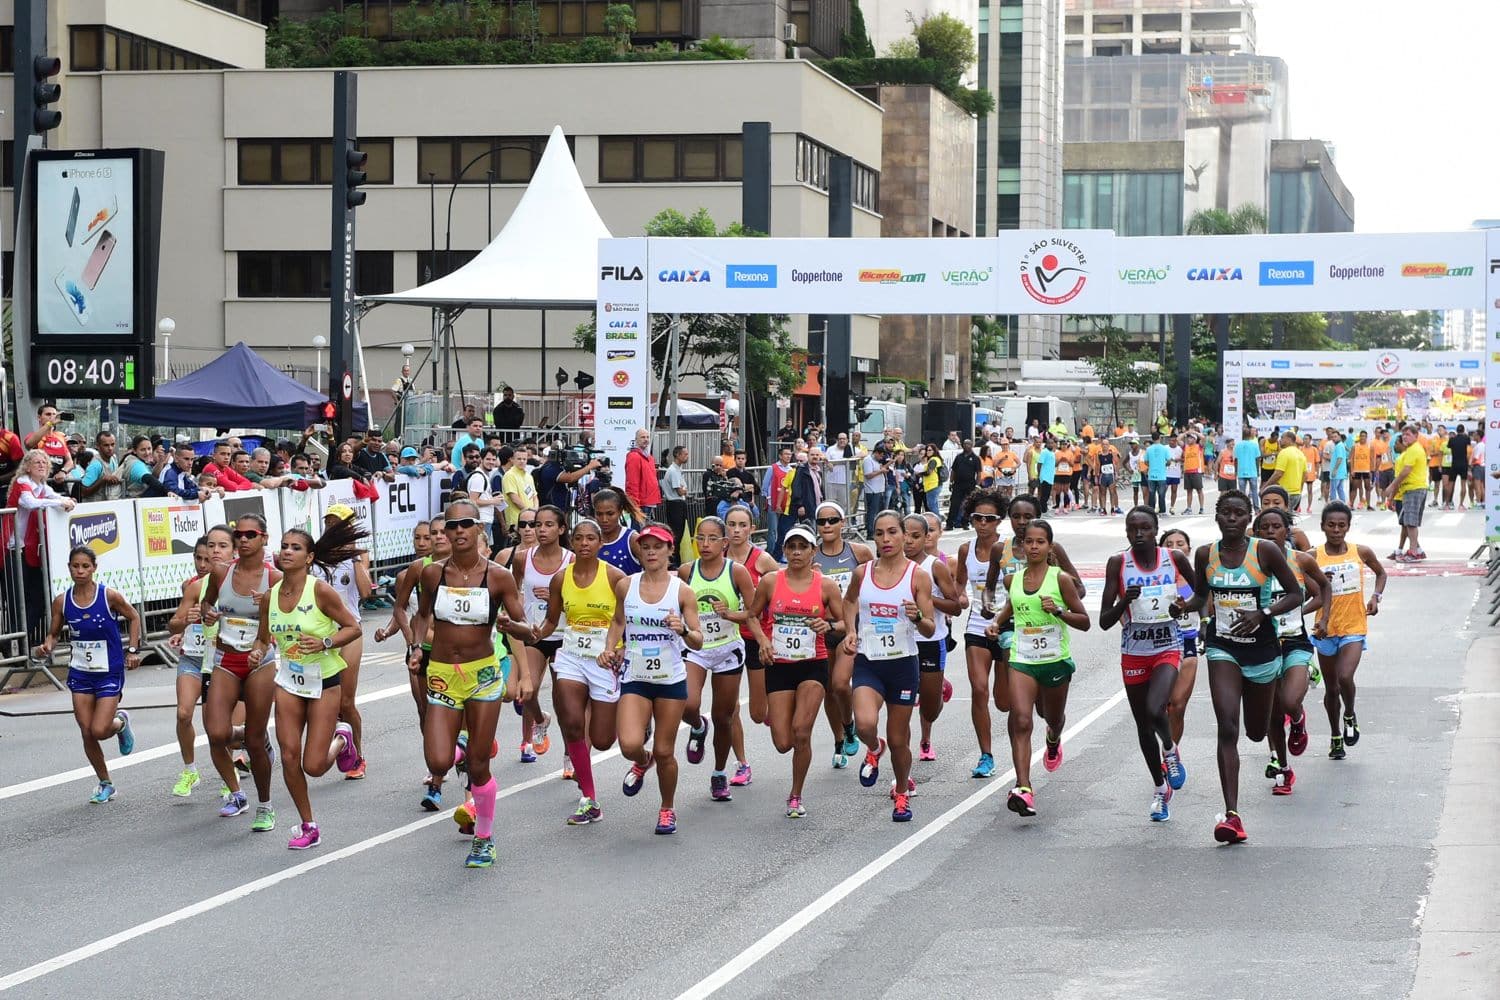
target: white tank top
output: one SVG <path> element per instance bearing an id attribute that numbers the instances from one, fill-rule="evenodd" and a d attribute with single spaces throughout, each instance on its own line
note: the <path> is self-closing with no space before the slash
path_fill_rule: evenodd
<path id="1" fill-rule="evenodd" d="M 646 602 L 641 595 L 642 574 L 632 575 L 624 603 L 626 659 L 625 680 L 658 684 L 672 684 L 686 679 L 683 638 L 666 626 L 667 615 L 680 612 L 680 595 L 681 579 L 674 574 L 670 578 L 667 587 L 660 601 Z"/>
<path id="2" fill-rule="evenodd" d="M 875 582 L 876 562 L 866 564 L 866 575 L 861 585 L 859 597 L 859 652 L 868 660 L 888 660 L 917 655 L 916 634 L 912 621 L 906 616 L 903 601 L 914 601 L 912 580 L 917 564 L 907 560 L 906 568 L 897 583 L 889 589 L 882 588 Z"/>
<path id="3" fill-rule="evenodd" d="M 982 561 L 977 558 L 977 542 L 971 542 L 965 560 L 967 579 L 967 589 L 970 603 L 965 633 L 969 635 L 983 636 L 990 622 L 981 612 L 984 602 L 984 592 L 989 563 L 987 559 Z M 998 540 L 994 544 L 998 546 L 1004 544 Z M 1004 590 L 998 586 L 996 590 Z"/>
<path id="4" fill-rule="evenodd" d="M 321 570 L 320 574 L 334 588 L 357 621 L 361 620 L 360 598 L 358 590 L 355 559 L 347 560 L 328 570 Z"/>
<path id="5" fill-rule="evenodd" d="M 934 599 L 943 599 L 943 594 L 936 580 L 935 565 L 940 560 L 934 555 L 927 555 L 919 565 L 929 573 L 932 579 L 931 593 Z M 934 635 L 931 641 L 940 641 L 946 632 L 947 620 L 946 614 L 935 607 L 933 616 L 935 623 Z"/>
<path id="6" fill-rule="evenodd" d="M 535 568 L 534 555 L 535 549 L 525 551 L 522 557 L 522 597 L 527 622 L 534 624 L 539 624 L 546 620 L 548 608 L 548 598 L 535 596 L 534 590 L 547 591 L 556 573 L 544 573 Z M 561 572 L 574 558 L 570 550 L 562 549 L 563 557 L 557 572 Z M 565 618 L 559 617 L 559 630 L 565 627 Z"/>

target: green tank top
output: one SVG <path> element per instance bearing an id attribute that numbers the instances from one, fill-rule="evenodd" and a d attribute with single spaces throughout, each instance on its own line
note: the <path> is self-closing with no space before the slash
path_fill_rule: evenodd
<path id="1" fill-rule="evenodd" d="M 214 623 L 202 625 L 206 644 L 211 650 L 215 643 L 219 626 L 217 618 Z M 200 578 L 199 599 L 200 605 L 206 597 L 206 590 L 210 574 L 206 574 Z"/>
<path id="2" fill-rule="evenodd" d="M 710 599 L 716 597 L 723 601 L 729 611 L 740 611 L 743 606 L 741 598 L 733 583 L 732 573 L 733 561 L 725 559 L 721 572 L 713 579 L 705 578 L 700 571 L 701 560 L 693 560 L 689 584 L 697 598 L 700 618 L 700 627 L 704 636 L 703 647 L 707 649 L 725 646 L 740 638 L 737 626 L 714 612 Z"/>
<path id="3" fill-rule="evenodd" d="M 309 574 L 300 596 L 291 612 L 283 612 L 280 608 L 281 580 L 272 587 L 269 604 L 269 630 L 282 655 L 309 670 L 314 666 L 318 667 L 322 678 L 326 680 L 342 671 L 346 665 L 340 653 L 335 650 L 327 650 L 312 654 L 293 657 L 288 650 L 304 635 L 322 639 L 332 636 L 341 628 L 318 607 L 315 597 L 316 580 Z"/>
<path id="4" fill-rule="evenodd" d="M 1012 576 L 1009 595 L 1013 611 L 1015 634 L 1011 654 L 1012 661 L 1031 664 L 1051 663 L 1071 658 L 1069 627 L 1060 617 L 1043 610 L 1042 599 L 1049 596 L 1059 608 L 1065 606 L 1059 583 L 1060 568 L 1049 565 L 1040 588 L 1030 595 L 1025 590 L 1025 571 L 1024 567 Z"/>

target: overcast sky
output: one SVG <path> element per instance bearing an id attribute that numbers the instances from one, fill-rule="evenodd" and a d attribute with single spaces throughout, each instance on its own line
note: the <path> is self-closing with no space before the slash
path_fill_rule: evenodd
<path id="1" fill-rule="evenodd" d="M 1500 0 L 1260 0 L 1257 4 L 1258 52 L 1283 58 L 1289 69 L 1292 138 L 1320 138 L 1335 143 L 1337 168 L 1355 198 L 1356 229 L 1365 232 L 1443 231 L 1466 228 L 1477 218 L 1500 218 L 1500 128 L 1496 127 L 1495 68 L 1500 59 Z"/>

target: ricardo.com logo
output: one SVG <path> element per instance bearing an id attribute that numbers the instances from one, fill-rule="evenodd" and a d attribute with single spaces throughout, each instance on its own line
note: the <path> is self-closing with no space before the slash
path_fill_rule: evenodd
<path id="1" fill-rule="evenodd" d="M 1080 294 L 1087 283 L 1086 256 L 1077 244 L 1064 238 L 1054 237 L 1034 243 L 1020 261 L 1020 280 L 1025 291 L 1035 300 L 1043 304 L 1055 306 L 1070 302 Z"/>

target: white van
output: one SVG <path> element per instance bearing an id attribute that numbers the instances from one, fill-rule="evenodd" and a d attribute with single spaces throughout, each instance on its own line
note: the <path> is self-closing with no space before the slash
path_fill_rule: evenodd
<path id="1" fill-rule="evenodd" d="M 1032 421 L 1036 421 L 1039 428 L 1044 430 L 1060 419 L 1070 433 L 1076 433 L 1075 415 L 1072 403 L 1055 396 L 1033 397 L 1019 397 L 991 397 L 985 401 L 985 406 L 976 412 L 976 419 L 983 420 L 983 416 L 988 416 L 988 426 L 1003 431 L 1007 428 L 1012 428 L 1017 437 L 1024 437 Z"/>

